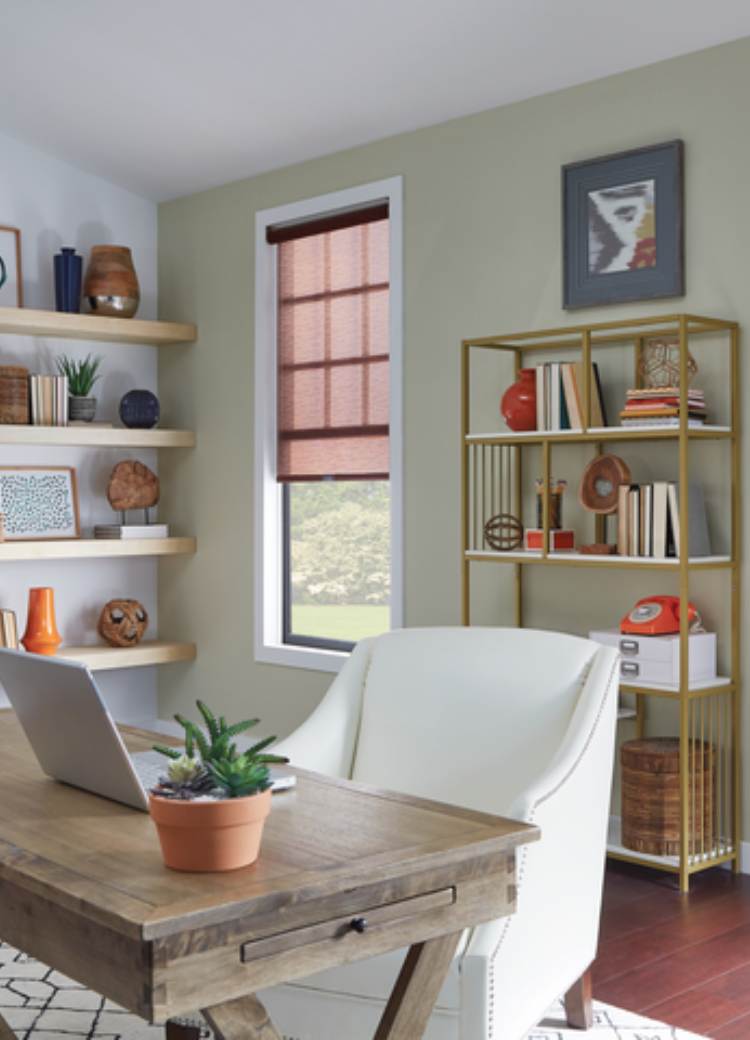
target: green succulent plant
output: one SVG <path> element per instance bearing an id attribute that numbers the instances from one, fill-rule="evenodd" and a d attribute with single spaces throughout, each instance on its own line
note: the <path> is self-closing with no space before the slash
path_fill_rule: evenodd
<path id="1" fill-rule="evenodd" d="M 174 716 L 185 732 L 185 751 L 163 745 L 154 745 L 154 749 L 170 759 L 169 776 L 155 793 L 161 794 L 164 789 L 179 789 L 182 793 L 170 797 L 195 797 L 211 789 L 220 791 L 227 798 L 242 797 L 265 791 L 271 784 L 268 765 L 288 762 L 285 757 L 263 753 L 277 738 L 272 736 L 259 741 L 243 753 L 239 753 L 233 738 L 258 724 L 258 719 L 245 720 L 228 726 L 223 716 L 218 717 L 199 699 L 197 706 L 205 724 L 206 730 L 178 713 Z"/>
<path id="2" fill-rule="evenodd" d="M 98 371 L 102 360 L 100 356 L 94 357 L 90 354 L 84 359 L 79 362 L 65 355 L 58 357 L 56 363 L 60 374 L 67 377 L 69 394 L 75 397 L 89 397 L 95 384 L 101 377 Z"/>

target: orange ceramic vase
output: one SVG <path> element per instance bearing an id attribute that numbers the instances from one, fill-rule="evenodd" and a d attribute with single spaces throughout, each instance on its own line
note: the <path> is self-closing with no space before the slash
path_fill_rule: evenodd
<path id="1" fill-rule="evenodd" d="M 194 801 L 164 798 L 149 794 L 150 814 L 157 828 L 164 864 L 175 870 L 195 872 L 229 871 L 250 865 L 258 858 L 264 825 L 271 808 L 271 790 L 245 797 L 211 801 Z"/>
<path id="2" fill-rule="evenodd" d="M 29 589 L 29 603 L 26 629 L 21 641 L 28 652 L 45 655 L 54 655 L 62 641 L 56 626 L 54 603 L 54 590 L 48 586 Z"/>

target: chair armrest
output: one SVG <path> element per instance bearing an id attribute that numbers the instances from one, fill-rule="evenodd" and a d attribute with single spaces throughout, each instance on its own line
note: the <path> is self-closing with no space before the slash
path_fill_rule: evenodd
<path id="1" fill-rule="evenodd" d="M 360 720 L 363 689 L 371 658 L 373 639 L 366 639 L 359 642 L 318 706 L 299 728 L 272 748 L 273 753 L 288 756 L 292 765 L 341 778 L 350 778 L 355 752 Z"/>

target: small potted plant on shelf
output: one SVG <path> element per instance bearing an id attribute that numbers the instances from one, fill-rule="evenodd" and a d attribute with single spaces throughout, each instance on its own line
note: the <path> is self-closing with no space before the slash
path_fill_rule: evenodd
<path id="1" fill-rule="evenodd" d="M 91 422 L 95 418 L 97 403 L 97 399 L 91 395 L 94 386 L 100 377 L 98 370 L 101 363 L 101 357 L 93 357 L 89 354 L 84 360 L 76 361 L 64 355 L 57 359 L 57 366 L 60 373 L 68 378 L 69 404 L 69 420 Z"/>
<path id="2" fill-rule="evenodd" d="M 285 763 L 287 759 L 263 752 L 277 738 L 272 736 L 259 741 L 241 754 L 232 739 L 259 723 L 257 718 L 228 725 L 223 717 L 217 718 L 203 702 L 197 700 L 197 706 L 205 723 L 206 731 L 178 714 L 174 716 L 186 732 L 184 750 L 156 744 L 153 748 L 170 759 L 165 777 L 150 791 L 149 804 L 151 816 L 156 826 L 165 864 L 172 869 L 187 871 L 227 871 L 250 865 L 258 858 L 264 824 L 271 807 L 271 782 L 268 766 L 273 763 Z"/>

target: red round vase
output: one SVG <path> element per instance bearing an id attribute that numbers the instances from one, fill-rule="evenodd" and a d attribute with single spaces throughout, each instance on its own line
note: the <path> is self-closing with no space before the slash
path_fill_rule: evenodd
<path id="1" fill-rule="evenodd" d="M 514 431 L 530 431 L 536 429 L 536 370 L 532 368 L 520 369 L 517 381 L 506 390 L 500 402 L 500 411 L 508 427 Z"/>

